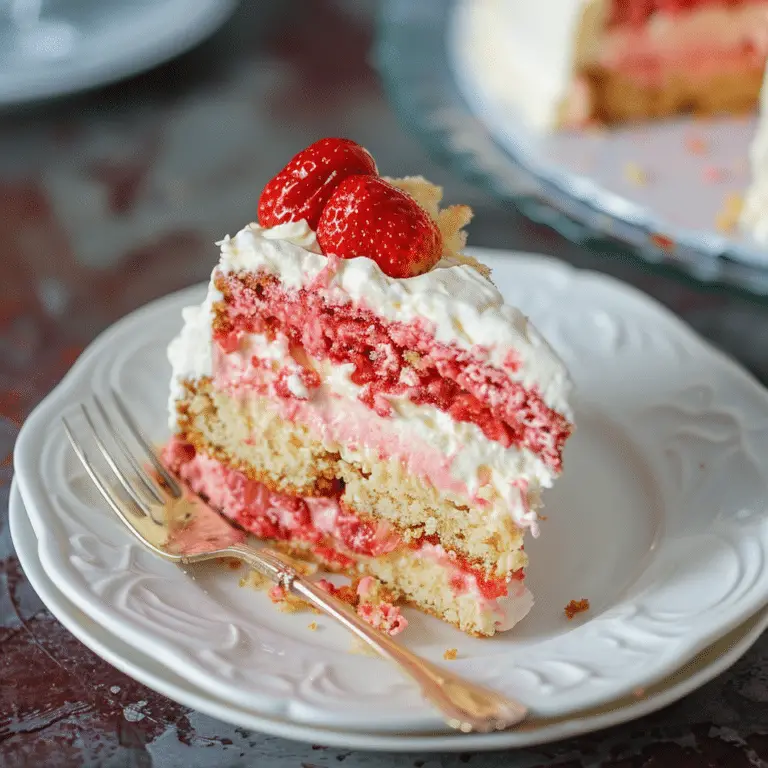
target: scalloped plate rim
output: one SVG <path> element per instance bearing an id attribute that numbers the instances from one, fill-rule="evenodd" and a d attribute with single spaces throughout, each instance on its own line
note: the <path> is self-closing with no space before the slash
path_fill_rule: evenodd
<path id="1" fill-rule="evenodd" d="M 183 296 L 199 295 L 202 286 L 194 286 L 150 303 L 114 324 L 93 342 L 58 386 L 35 410 L 23 426 L 16 445 L 15 462 L 19 486 L 39 540 L 41 559 L 46 570 L 64 583 L 70 591 L 66 595 L 83 610 L 109 625 L 117 621 L 90 593 L 68 582 L 60 570 L 58 547 L 45 534 L 45 523 L 38 510 L 38 504 L 45 499 L 46 494 L 42 487 L 35 484 L 30 471 L 32 464 L 27 462 L 27 444 L 42 427 L 50 422 L 57 404 L 78 381 L 81 370 L 85 370 L 88 362 L 102 352 L 113 334 L 144 316 L 161 311 L 166 304 L 178 302 Z M 638 290 L 605 275 L 575 269 L 555 259 L 533 255 L 516 254 L 517 263 L 552 272 L 558 272 L 583 281 L 595 281 L 642 304 L 660 315 L 691 343 L 696 345 L 697 350 L 728 370 L 729 375 L 738 377 L 762 397 L 768 398 L 768 393 L 744 370 L 708 344 L 665 308 Z M 686 645 L 684 658 L 691 658 L 719 637 L 736 627 L 768 601 L 768 594 L 764 594 L 758 599 L 753 599 L 749 606 L 727 620 L 718 623 L 694 642 Z M 263 695 L 260 704 L 272 712 L 282 712 L 292 707 L 290 702 Z M 647 682 L 671 673 L 683 662 L 678 657 L 674 662 L 669 661 L 646 678 Z M 407 728 L 402 720 L 383 718 L 377 724 L 381 730 Z M 428 718 L 412 724 L 420 729 L 436 727 L 436 718 Z M 482 257 L 497 256 L 506 252 L 481 249 L 472 249 Z M 365 726 L 361 719 L 353 726 L 359 729 Z M 604 695 L 601 700 L 607 701 L 616 696 Z M 316 722 L 312 717 L 304 722 Z"/>
<path id="2" fill-rule="evenodd" d="M 14 477 L 10 498 L 10 531 L 19 560 L 30 583 L 46 606 L 61 624 L 92 651 L 124 673 L 161 694 L 214 718 L 269 735 L 311 743 L 321 743 L 331 747 L 403 752 L 415 750 L 444 751 L 489 750 L 534 746 L 622 724 L 652 713 L 679 700 L 722 674 L 740 659 L 757 641 L 768 627 L 768 610 L 753 618 L 755 622 L 712 662 L 703 666 L 681 682 L 669 684 L 656 694 L 639 700 L 634 704 L 616 708 L 600 714 L 573 717 L 564 722 L 544 725 L 527 730 L 490 734 L 392 735 L 377 733 L 365 734 L 308 726 L 264 716 L 248 710 L 241 710 L 203 690 L 188 690 L 175 681 L 162 677 L 163 669 L 155 674 L 147 668 L 148 658 L 130 646 L 114 648 L 110 643 L 123 644 L 113 634 L 88 619 L 54 584 L 44 570 L 36 550 L 37 541 Z"/>

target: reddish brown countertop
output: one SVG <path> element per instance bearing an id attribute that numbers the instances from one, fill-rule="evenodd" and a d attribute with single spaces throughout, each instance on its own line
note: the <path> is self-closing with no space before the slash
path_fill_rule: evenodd
<path id="1" fill-rule="evenodd" d="M 345 133 L 371 148 L 381 168 L 396 176 L 418 171 L 445 185 L 448 199 L 473 204 L 477 214 L 470 236 L 475 244 L 542 251 L 623 277 L 656 296 L 766 379 L 768 375 L 768 312 L 749 304 L 696 290 L 601 260 L 526 222 L 430 162 L 418 142 L 400 129 L 366 60 L 371 37 L 371 4 L 337 0 L 302 4 L 286 0 L 278 4 L 246 4 L 226 28 L 190 54 L 151 73 L 104 90 L 3 116 L 0 126 L 0 679 L 0 766 L 303 766 L 436 767 L 537 766 L 642 768 L 705 766 L 768 766 L 768 640 L 764 637 L 732 670 L 670 708 L 631 724 L 547 747 L 487 755 L 377 755 L 299 744 L 244 731 L 189 710 L 141 686 L 92 654 L 51 616 L 29 585 L 12 551 L 7 514 L 13 443 L 24 416 L 54 386 L 91 338 L 119 317 L 151 299 L 206 278 L 215 258 L 214 240 L 252 218 L 259 190 L 279 159 L 322 135 Z"/>

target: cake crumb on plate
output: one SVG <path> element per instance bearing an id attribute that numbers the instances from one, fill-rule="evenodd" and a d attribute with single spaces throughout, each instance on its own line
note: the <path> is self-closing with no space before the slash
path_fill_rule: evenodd
<path id="1" fill-rule="evenodd" d="M 638 186 L 642 186 L 648 183 L 648 175 L 646 171 L 635 162 L 627 162 L 624 168 L 624 174 L 628 181 Z"/>
<path id="2" fill-rule="evenodd" d="M 716 218 L 716 228 L 722 232 L 731 232 L 735 230 L 738 224 L 743 205 L 743 199 L 741 195 L 736 193 L 731 193 L 724 199 L 722 207 Z"/>
<path id="3" fill-rule="evenodd" d="M 449 648 L 444 652 L 443 657 L 446 660 L 456 660 L 458 652 L 456 648 Z"/>
<path id="4" fill-rule="evenodd" d="M 568 620 L 572 620 L 575 615 L 589 610 L 590 606 L 589 600 L 585 598 L 581 598 L 580 600 L 571 600 L 565 608 L 564 610 Z"/>
<path id="5" fill-rule="evenodd" d="M 703 137 L 696 135 L 692 135 L 687 137 L 686 136 L 685 144 L 687 151 L 692 154 L 701 155 L 706 154 L 708 147 L 708 143 Z"/>

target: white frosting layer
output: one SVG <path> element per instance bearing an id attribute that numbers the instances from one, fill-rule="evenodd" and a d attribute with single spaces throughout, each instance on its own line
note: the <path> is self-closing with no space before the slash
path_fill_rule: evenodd
<path id="1" fill-rule="evenodd" d="M 324 290 L 333 301 L 342 304 L 350 302 L 361 303 L 388 320 L 406 323 L 425 319 L 431 326 L 437 341 L 479 353 L 485 349 L 482 361 L 504 370 L 511 379 L 521 382 L 527 388 L 535 388 L 549 407 L 570 417 L 570 409 L 567 402 L 570 384 L 565 367 L 546 342 L 520 311 L 508 305 L 494 285 L 470 265 L 442 263 L 426 274 L 408 279 L 389 278 L 370 258 L 339 260 L 335 270 L 330 272 Z M 224 272 L 261 272 L 276 276 L 285 287 L 297 289 L 311 284 L 329 265 L 329 259 L 320 253 L 312 232 L 304 221 L 264 230 L 254 224 L 246 227 L 235 236 L 222 241 L 219 269 Z M 511 352 L 520 365 L 516 372 L 504 366 Z"/>
<path id="2" fill-rule="evenodd" d="M 213 367 L 212 359 L 213 343 L 212 337 L 213 305 L 223 298 L 211 280 L 205 300 L 202 305 L 187 307 L 182 312 L 183 325 L 180 333 L 169 345 L 167 352 L 172 369 L 169 398 L 169 425 L 172 431 L 177 431 L 175 403 L 184 395 L 181 383 L 185 380 L 195 380 L 202 377 L 212 375 Z"/>
<path id="3" fill-rule="evenodd" d="M 577 40 L 588 10 L 597 0 L 548 0 L 544 2 L 525 0 L 514 2 L 507 0 L 462 0 L 457 6 L 453 21 L 452 42 L 461 67 L 469 70 L 509 111 L 511 116 L 518 118 L 531 128 L 547 130 L 555 128 L 559 120 L 559 112 L 568 94 L 574 77 L 577 55 Z"/>

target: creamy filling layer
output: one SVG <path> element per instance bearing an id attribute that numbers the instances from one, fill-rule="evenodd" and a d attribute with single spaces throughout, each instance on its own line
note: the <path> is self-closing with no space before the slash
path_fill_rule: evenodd
<path id="1" fill-rule="evenodd" d="M 563 446 L 572 429 L 566 418 L 546 405 L 535 387 L 527 388 L 508 374 L 519 367 L 519 360 L 511 353 L 501 369 L 483 362 L 477 355 L 438 343 L 424 325 L 387 322 L 362 306 L 330 304 L 321 291 L 291 291 L 269 277 L 221 278 L 215 282 L 226 298 L 215 308 L 214 341 L 225 354 L 238 350 L 243 335 L 255 333 L 284 342 L 281 354 L 298 362 L 301 381 L 295 379 L 293 391 L 286 381 L 285 396 L 294 395 L 298 383 L 311 390 L 318 382 L 311 365 L 304 364 L 303 357 L 339 366 L 351 366 L 347 376 L 358 387 L 356 399 L 378 414 L 385 417 L 393 415 L 392 398 L 415 405 L 432 405 L 455 421 L 476 424 L 486 438 L 507 447 L 515 446 L 531 453 L 555 474 L 561 470 Z"/>
<path id="2" fill-rule="evenodd" d="M 511 579 L 488 577 L 457 553 L 445 550 L 434 537 L 425 537 L 420 542 L 405 544 L 385 521 L 374 523 L 362 520 L 342 506 L 337 498 L 321 498 L 299 497 L 271 492 L 267 488 L 195 449 L 177 438 L 173 438 L 163 450 L 163 462 L 196 493 L 258 538 L 287 542 L 311 553 L 326 566 L 335 570 L 349 570 L 371 558 L 380 557 L 399 550 L 413 553 L 413 557 L 428 559 L 443 569 L 455 596 L 470 594 L 477 600 L 479 610 L 493 614 L 498 629 L 508 628 L 526 613 L 532 603 L 530 594 L 523 584 L 523 572 L 516 572 Z"/>
<path id="3" fill-rule="evenodd" d="M 329 452 L 339 453 L 345 460 L 352 461 L 396 458 L 406 466 L 409 472 L 425 479 L 457 503 L 472 503 L 487 509 L 489 515 L 511 515 L 517 526 L 536 528 L 539 485 L 550 485 L 555 475 L 530 453 L 489 441 L 475 424 L 454 421 L 448 414 L 428 405 L 415 405 L 405 397 L 390 398 L 391 414 L 381 417 L 357 399 L 362 387 L 352 382 L 352 367 L 305 358 L 299 363 L 290 355 L 287 340 L 276 337 L 270 340 L 263 334 L 249 334 L 240 338 L 238 348 L 227 354 L 217 347 L 214 352 L 214 386 L 243 403 L 256 398 L 259 405 L 268 397 L 270 408 L 289 421 L 304 425 Z M 311 389 L 305 386 L 308 370 L 314 378 Z"/>

